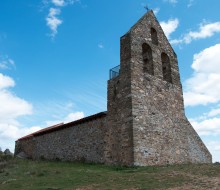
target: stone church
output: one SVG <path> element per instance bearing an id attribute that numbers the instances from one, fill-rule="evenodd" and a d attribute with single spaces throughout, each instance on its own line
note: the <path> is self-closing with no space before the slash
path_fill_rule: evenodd
<path id="1" fill-rule="evenodd" d="M 110 70 L 110 78 L 108 82 L 107 112 L 102 112 L 79 120 L 64 124 L 60 124 L 46 128 L 21 138 L 16 141 L 15 154 L 23 154 L 32 159 L 62 160 L 71 161 L 80 161 L 131 166 L 161 165 L 172 164 L 195 163 L 212 163 L 212 157 L 208 150 L 188 120 L 185 115 L 182 88 L 178 66 L 177 56 L 171 46 L 153 12 L 149 10 L 120 40 L 120 66 L 114 68 Z"/>

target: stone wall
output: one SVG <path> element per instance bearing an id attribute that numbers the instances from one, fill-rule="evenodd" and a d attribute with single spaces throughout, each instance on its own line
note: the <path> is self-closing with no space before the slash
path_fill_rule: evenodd
<path id="1" fill-rule="evenodd" d="M 25 153 L 26 157 L 29 158 L 33 158 L 34 151 L 35 149 L 35 145 L 33 139 L 34 138 L 28 138 L 18 141 L 16 141 L 15 147 L 15 151 L 14 155 L 17 155 L 22 152 Z"/>
<path id="2" fill-rule="evenodd" d="M 106 116 L 101 116 L 103 117 L 98 118 L 73 126 L 59 130 L 42 134 L 38 136 L 38 134 L 28 139 L 24 139 L 20 141 L 17 141 L 16 145 L 17 153 L 21 150 L 34 159 L 60 160 L 71 161 L 81 161 L 99 163 L 104 163 L 104 139 L 106 128 Z M 33 142 L 30 144 L 28 143 Z"/>
<path id="3" fill-rule="evenodd" d="M 146 15 L 130 30 L 131 42 L 131 52 L 132 56 L 131 61 L 131 83 L 132 105 L 133 127 L 134 155 L 134 165 L 162 165 L 166 164 L 193 163 L 210 163 L 212 159 L 209 152 L 185 116 L 184 109 L 182 89 L 179 73 L 177 58 L 175 53 L 169 43 L 152 11 L 151 11 Z M 145 72 L 144 73 L 143 66 L 142 44 L 147 43 L 152 50 L 152 54 L 154 70 L 153 75 Z M 165 53 L 169 57 L 171 69 L 171 81 L 167 82 L 163 76 L 162 53 Z M 151 28 L 153 28 L 157 31 L 158 39 L 158 43 L 156 44 L 152 43 L 151 34 Z"/>
<path id="4" fill-rule="evenodd" d="M 129 50 L 130 46 L 130 35 L 124 35 L 121 39 L 121 48 L 120 52 L 121 57 L 120 68 L 120 75 L 113 79 L 108 81 L 108 125 L 108 129 L 106 135 L 106 141 L 107 143 L 105 155 L 106 159 L 106 163 L 114 164 L 127 165 L 133 165 L 133 142 L 132 119 L 132 111 L 131 88 L 131 82 L 129 73 L 130 69 L 130 62 L 129 62 L 131 55 Z"/>
<path id="5" fill-rule="evenodd" d="M 108 125 L 107 138 L 106 143 L 108 141 L 106 154 L 107 162 L 112 163 L 130 165 L 157 165 L 191 163 L 210 163 L 212 159 L 211 155 L 185 116 L 183 100 L 182 87 L 180 79 L 177 57 L 152 11 L 150 11 L 139 20 L 121 39 L 121 50 L 120 75 L 112 80 L 108 81 Z M 162 59 L 163 53 L 168 57 L 170 65 L 170 77 L 167 81 L 164 73 Z M 144 63 L 153 63 L 153 71 L 147 73 L 144 67 Z M 151 55 L 143 55 L 143 44 L 150 48 Z M 154 32 L 154 42 L 152 38 L 152 27 Z M 152 69 L 152 66 L 148 66 L 147 69 Z M 145 62 L 143 58 L 147 58 Z"/>

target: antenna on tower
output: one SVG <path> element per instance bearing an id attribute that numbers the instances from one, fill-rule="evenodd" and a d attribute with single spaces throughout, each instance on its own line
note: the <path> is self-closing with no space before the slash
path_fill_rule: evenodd
<path id="1" fill-rule="evenodd" d="M 149 9 L 148 5 L 147 3 L 144 7 L 147 11 L 148 13 Z"/>

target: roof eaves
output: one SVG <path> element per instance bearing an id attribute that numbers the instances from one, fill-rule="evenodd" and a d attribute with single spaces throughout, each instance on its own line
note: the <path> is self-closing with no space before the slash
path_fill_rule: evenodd
<path id="1" fill-rule="evenodd" d="M 73 127 L 73 126 L 81 124 L 95 119 L 106 116 L 107 114 L 107 112 L 101 112 L 96 114 L 95 114 L 78 120 L 67 123 L 66 124 L 62 123 L 57 124 L 50 127 L 45 128 L 33 133 L 23 137 L 17 140 L 17 141 L 22 140 L 23 140 L 37 136 L 44 135 L 42 134 L 50 133 L 54 131 L 61 130 L 69 127 Z"/>

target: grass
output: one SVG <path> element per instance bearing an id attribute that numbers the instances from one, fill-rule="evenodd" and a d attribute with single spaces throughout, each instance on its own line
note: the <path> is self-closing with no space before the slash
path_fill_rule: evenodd
<path id="1" fill-rule="evenodd" d="M 130 190 L 139 189 L 188 189 L 220 189 L 220 165 L 214 164 L 192 165 L 183 165 L 152 167 L 121 167 L 91 164 L 64 162 L 35 161 L 5 158 L 0 160 L 0 189 L 9 190 L 17 189 L 26 190 L 71 190 L 75 189 L 79 190 L 102 189 L 100 190 L 123 189 L 132 189 Z"/>

